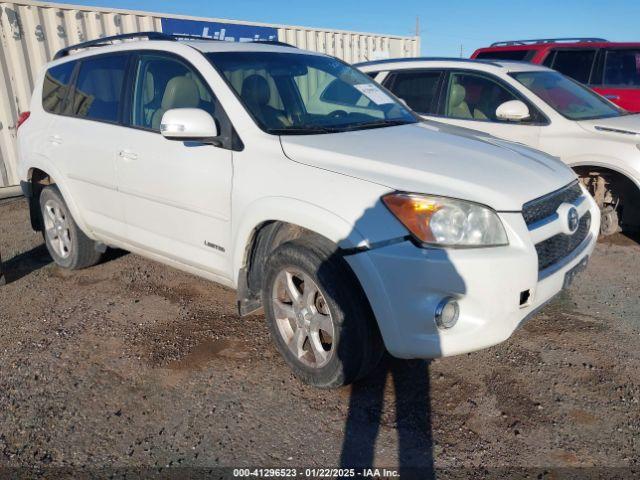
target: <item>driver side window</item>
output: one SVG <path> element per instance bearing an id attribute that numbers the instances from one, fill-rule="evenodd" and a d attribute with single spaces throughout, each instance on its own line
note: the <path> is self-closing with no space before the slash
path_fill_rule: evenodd
<path id="1" fill-rule="evenodd" d="M 499 122 L 504 122 L 496 117 L 496 111 L 501 104 L 513 100 L 520 100 L 515 95 L 497 82 L 485 76 L 472 73 L 451 73 L 449 80 L 445 108 L 445 116 L 449 118 L 480 121 Z"/>
<path id="2" fill-rule="evenodd" d="M 162 118 L 166 111 L 175 108 L 199 108 L 208 112 L 215 118 L 215 99 L 198 75 L 188 66 L 176 59 L 162 55 L 154 54 L 143 54 L 137 63 L 134 95 L 132 107 L 131 124 L 134 126 L 159 132 Z"/>

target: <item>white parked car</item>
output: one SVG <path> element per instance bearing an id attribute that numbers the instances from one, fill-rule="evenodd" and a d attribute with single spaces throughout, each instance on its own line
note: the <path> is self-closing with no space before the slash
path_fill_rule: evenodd
<path id="1" fill-rule="evenodd" d="M 107 39 L 65 51 L 38 76 L 30 112 L 19 127 L 20 171 L 24 193 L 30 199 L 33 227 L 44 231 L 47 247 L 58 266 L 73 269 L 97 264 L 106 246 L 119 247 L 237 289 L 239 310 L 246 315 L 263 307 L 274 340 L 283 357 L 302 380 L 327 388 L 351 382 L 373 369 L 385 348 L 399 358 L 427 358 L 473 351 L 506 340 L 523 321 L 567 285 L 584 266 L 593 249 L 599 228 L 598 208 L 569 168 L 550 156 L 500 140 L 484 140 L 453 127 L 426 124 L 360 71 L 334 58 L 281 45 L 178 40 L 159 34 L 138 35 L 142 42 Z"/>
<path id="2" fill-rule="evenodd" d="M 357 66 L 405 101 L 411 108 L 425 118 L 482 131 L 501 138 L 525 144 L 560 158 L 573 168 L 595 198 L 602 212 L 602 233 L 606 235 L 617 232 L 620 227 L 636 230 L 640 227 L 640 114 L 630 114 L 596 93 L 573 80 L 546 67 L 515 61 L 416 58 L 378 61 Z"/>

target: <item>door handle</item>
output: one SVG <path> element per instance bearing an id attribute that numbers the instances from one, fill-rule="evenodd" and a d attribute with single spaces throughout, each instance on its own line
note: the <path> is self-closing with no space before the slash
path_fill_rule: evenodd
<path id="1" fill-rule="evenodd" d="M 49 143 L 55 145 L 61 145 L 63 142 L 62 138 L 58 135 L 53 135 L 48 138 Z"/>
<path id="2" fill-rule="evenodd" d="M 128 150 L 122 150 L 118 152 L 118 156 L 123 159 L 128 160 L 136 160 L 138 157 L 138 155 Z"/>
<path id="3" fill-rule="evenodd" d="M 620 96 L 619 95 L 611 94 L 605 94 L 604 97 L 610 100 L 619 100 L 620 98 Z"/>

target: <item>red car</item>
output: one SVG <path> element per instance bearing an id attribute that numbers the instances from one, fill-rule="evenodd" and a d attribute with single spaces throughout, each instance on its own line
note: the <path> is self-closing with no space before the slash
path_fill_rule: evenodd
<path id="1" fill-rule="evenodd" d="M 527 61 L 552 68 L 586 85 L 628 111 L 640 113 L 640 42 L 630 43 L 611 42 L 598 38 L 562 38 L 553 39 L 520 40 L 497 42 L 488 47 L 476 50 L 471 58 Z"/>

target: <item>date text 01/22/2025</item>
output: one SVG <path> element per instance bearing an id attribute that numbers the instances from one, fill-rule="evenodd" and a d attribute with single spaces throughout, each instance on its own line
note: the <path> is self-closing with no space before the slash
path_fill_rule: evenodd
<path id="1" fill-rule="evenodd" d="M 237 478 L 247 478 L 251 477 L 266 478 L 347 478 L 355 478 L 359 477 L 364 478 L 394 478 L 399 477 L 399 472 L 393 469 L 377 468 L 369 468 L 355 469 L 349 468 L 345 469 L 337 468 L 308 468 L 304 469 L 286 468 L 279 468 L 266 469 L 258 468 L 252 469 L 249 468 L 245 469 L 234 469 L 233 476 Z"/>

